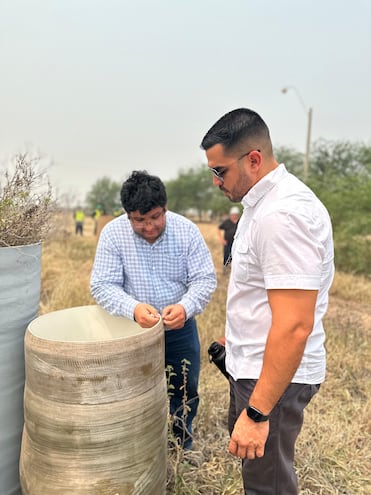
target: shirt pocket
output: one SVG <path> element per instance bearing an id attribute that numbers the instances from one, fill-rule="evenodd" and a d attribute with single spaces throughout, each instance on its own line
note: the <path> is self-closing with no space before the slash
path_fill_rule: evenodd
<path id="1" fill-rule="evenodd" d="M 245 243 L 240 241 L 236 243 L 232 258 L 232 267 L 234 279 L 239 282 L 247 282 L 249 275 L 249 247 L 247 243 Z"/>
<path id="2" fill-rule="evenodd" d="M 182 253 L 171 253 L 167 252 L 164 257 L 162 265 L 164 270 L 163 277 L 171 281 L 186 283 L 187 277 L 187 263 L 186 256 Z"/>

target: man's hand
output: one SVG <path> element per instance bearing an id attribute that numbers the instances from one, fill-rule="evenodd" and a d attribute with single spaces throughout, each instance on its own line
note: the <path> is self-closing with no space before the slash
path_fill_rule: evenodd
<path id="1" fill-rule="evenodd" d="M 244 409 L 241 413 L 234 426 L 229 445 L 229 452 L 233 455 L 242 459 L 246 458 L 250 459 L 254 459 L 257 457 L 263 457 L 265 446 L 269 431 L 269 421 L 257 423 L 255 422 L 247 416 L 246 409 Z"/>
<path id="2" fill-rule="evenodd" d="M 186 316 L 185 310 L 183 306 L 179 304 L 171 305 L 164 308 L 162 314 L 163 323 L 167 329 L 179 329 L 184 327 Z"/>
<path id="3" fill-rule="evenodd" d="M 138 303 L 134 310 L 134 318 L 137 323 L 143 328 L 151 328 L 159 321 L 161 316 L 155 308 L 148 304 Z"/>

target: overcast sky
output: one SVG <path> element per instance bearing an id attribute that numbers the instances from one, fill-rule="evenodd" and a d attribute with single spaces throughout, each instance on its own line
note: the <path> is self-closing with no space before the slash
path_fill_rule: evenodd
<path id="1" fill-rule="evenodd" d="M 81 202 L 94 183 L 105 175 L 121 183 L 134 169 L 145 169 L 165 180 L 176 178 L 179 171 L 206 162 L 198 145 L 206 131 L 223 114 L 237 107 L 249 107 L 261 114 L 269 126 L 274 145 L 284 145 L 304 152 L 307 127 L 307 110 L 313 108 L 312 141 L 319 139 L 361 141 L 371 145 L 371 0 L 48 0 L 0 0 L 0 166 L 2 170 L 10 156 L 26 149 L 36 149 L 52 160 L 49 175 L 58 194 L 67 193 Z M 284 86 L 292 86 L 285 95 L 280 91 Z"/>

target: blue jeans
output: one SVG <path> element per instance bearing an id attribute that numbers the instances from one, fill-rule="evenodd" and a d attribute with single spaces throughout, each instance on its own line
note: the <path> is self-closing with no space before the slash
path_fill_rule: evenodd
<path id="1" fill-rule="evenodd" d="M 192 421 L 196 415 L 199 402 L 198 392 L 198 388 L 200 369 L 200 345 L 196 320 L 193 318 L 189 318 L 182 329 L 171 330 L 165 331 L 165 367 L 171 366 L 173 375 L 170 379 L 170 383 L 174 388 L 169 388 L 170 402 L 170 413 L 174 417 L 173 432 L 184 449 L 192 449 Z M 185 359 L 190 362 L 187 366 L 186 378 L 184 378 L 182 370 L 182 361 Z M 189 411 L 184 411 L 183 403 L 185 394 L 186 398 L 186 404 Z M 186 386 L 185 392 L 182 388 L 185 382 Z"/>

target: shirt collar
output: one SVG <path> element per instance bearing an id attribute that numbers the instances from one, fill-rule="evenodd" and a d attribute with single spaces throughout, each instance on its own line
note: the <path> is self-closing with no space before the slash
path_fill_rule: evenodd
<path id="1" fill-rule="evenodd" d="M 266 175 L 253 186 L 243 198 L 241 202 L 244 208 L 249 207 L 254 207 L 259 201 L 262 198 L 279 182 L 289 173 L 283 163 L 277 167 Z"/>

